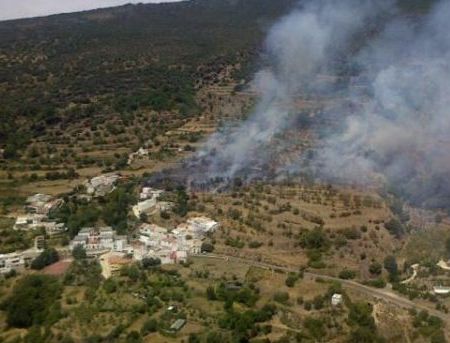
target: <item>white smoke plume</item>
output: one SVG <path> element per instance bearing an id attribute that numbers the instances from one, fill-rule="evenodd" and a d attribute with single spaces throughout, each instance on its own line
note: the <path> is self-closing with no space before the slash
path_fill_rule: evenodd
<path id="1" fill-rule="evenodd" d="M 313 88 L 317 73 L 325 73 L 336 57 L 346 50 L 350 38 L 383 12 L 390 8 L 390 1 L 353 0 L 343 1 L 308 1 L 274 26 L 267 38 L 266 49 L 271 62 L 270 66 L 256 75 L 254 83 L 262 95 L 253 114 L 236 130 L 228 134 L 219 133 L 213 136 L 200 154 L 200 158 L 213 156 L 210 163 L 208 172 L 210 176 L 233 177 L 245 170 L 247 175 L 252 167 L 260 167 L 266 162 L 270 162 L 270 156 L 267 152 L 266 146 L 276 135 L 281 133 L 292 124 L 294 119 L 292 106 L 293 98 L 306 89 Z"/>
<path id="2" fill-rule="evenodd" d="M 407 14 L 397 8 L 397 0 L 315 0 L 305 2 L 273 27 L 266 40 L 266 51 L 270 64 L 256 75 L 254 84 L 262 95 L 253 113 L 236 129 L 218 133 L 206 142 L 205 147 L 197 156 L 196 164 L 201 166 L 200 179 L 238 177 L 250 180 L 261 175 L 279 176 L 285 173 L 311 173 L 316 178 L 327 181 L 366 183 L 381 179 L 411 201 L 421 205 L 449 208 L 450 201 L 450 59 L 450 0 L 438 1 L 428 14 Z M 286 161 L 281 157 L 285 151 L 294 151 L 295 142 L 287 135 L 305 120 L 313 125 L 316 136 L 313 147 L 307 153 L 301 151 Z M 332 103 L 313 115 L 299 111 L 296 105 L 299 98 L 325 103 Z M 322 82 L 324 74 L 334 82 Z M 299 132 L 306 128 L 300 125 Z"/>
<path id="3" fill-rule="evenodd" d="M 383 32 L 358 54 L 355 60 L 367 78 L 370 91 L 368 100 L 355 96 L 354 101 L 363 104 L 362 110 L 347 118 L 343 130 L 327 138 L 323 148 L 319 150 L 315 162 L 316 172 L 328 177 L 337 175 L 352 182 L 364 181 L 375 173 L 384 175 L 388 183 L 400 194 L 417 204 L 435 207 L 448 207 L 450 198 L 450 134 L 450 39 L 449 33 L 450 1 L 440 1 L 428 15 L 423 18 L 413 17 L 393 20 L 385 28 Z"/>

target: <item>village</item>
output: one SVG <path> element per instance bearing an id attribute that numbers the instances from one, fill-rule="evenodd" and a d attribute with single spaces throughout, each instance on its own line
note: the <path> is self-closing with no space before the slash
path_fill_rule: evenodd
<path id="1" fill-rule="evenodd" d="M 152 259 L 159 264 L 173 264 L 186 262 L 189 256 L 200 254 L 202 250 L 202 244 L 206 237 L 216 231 L 220 226 L 218 222 L 203 216 L 192 217 L 177 226 L 165 228 L 155 224 L 138 221 L 142 217 L 168 211 L 173 207 L 173 203 L 159 200 L 164 191 L 148 187 L 141 187 L 137 203 L 132 207 L 131 212 L 138 222 L 134 235 L 118 235 L 111 226 L 82 227 L 66 246 L 57 247 L 58 254 L 64 258 L 66 262 L 71 261 L 73 249 L 82 248 L 88 257 L 98 260 L 102 269 L 102 275 L 106 279 L 118 272 L 123 266 L 146 259 Z M 52 218 L 52 213 L 64 204 L 64 198 L 57 198 L 44 194 L 36 194 L 27 198 L 23 213 L 16 218 L 13 228 L 15 231 L 40 233 L 34 239 L 34 246 L 29 249 L 6 254 L 0 254 L 0 274 L 23 270 L 29 266 L 32 260 L 38 256 L 47 248 L 46 237 L 51 237 L 67 233 L 67 229 L 65 225 Z M 91 179 L 84 182 L 82 190 L 74 196 L 89 203 L 92 199 L 104 196 L 114 191 L 121 176 L 117 174 L 105 174 Z"/>

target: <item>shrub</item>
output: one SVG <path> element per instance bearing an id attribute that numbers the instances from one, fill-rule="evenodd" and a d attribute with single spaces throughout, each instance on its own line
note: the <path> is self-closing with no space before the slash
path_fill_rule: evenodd
<path id="1" fill-rule="evenodd" d="M 390 255 L 391 256 L 387 256 L 384 260 L 384 268 L 388 271 L 390 280 L 391 281 L 393 282 L 397 280 L 398 276 L 398 266 L 396 260 L 396 259 L 394 256 Z"/>
<path id="2" fill-rule="evenodd" d="M 72 252 L 72 256 L 76 259 L 78 260 L 86 258 L 86 252 L 85 248 L 81 245 L 77 245 L 73 248 Z"/>
<path id="3" fill-rule="evenodd" d="M 115 281 L 111 278 L 104 281 L 103 287 L 106 293 L 111 294 L 109 293 L 114 293 L 117 289 L 117 285 Z"/>
<path id="4" fill-rule="evenodd" d="M 210 253 L 214 251 L 214 245 L 210 243 L 205 242 L 203 243 L 202 243 L 201 247 L 201 251 L 203 252 Z"/>
<path id="5" fill-rule="evenodd" d="M 350 240 L 354 240 L 362 238 L 361 237 L 361 232 L 355 228 L 353 227 L 349 228 L 345 228 L 343 231 L 342 229 L 342 235 L 343 233 L 344 237 Z"/>
<path id="6" fill-rule="evenodd" d="M 144 269 L 148 269 L 159 266 L 161 265 L 161 261 L 159 258 L 147 257 L 142 259 L 141 264 Z"/>
<path id="7" fill-rule="evenodd" d="M 307 329 L 309 334 L 317 341 L 321 341 L 325 335 L 326 334 L 324 324 L 324 320 L 312 318 L 306 318 L 304 322 L 304 327 Z"/>
<path id="8" fill-rule="evenodd" d="M 157 320 L 153 319 L 148 319 L 142 326 L 141 331 L 141 335 L 144 336 L 149 334 L 150 333 L 156 332 L 158 328 L 158 324 Z"/>
<path id="9" fill-rule="evenodd" d="M 263 244 L 263 243 L 256 241 L 252 241 L 248 243 L 249 248 L 256 249 L 262 246 Z"/>
<path id="10" fill-rule="evenodd" d="M 380 275 L 382 271 L 382 265 L 376 261 L 369 266 L 369 272 L 374 275 Z"/>
<path id="11" fill-rule="evenodd" d="M 287 292 L 283 292 L 279 291 L 281 292 L 276 292 L 273 297 L 274 301 L 276 301 L 280 303 L 285 304 L 288 302 L 289 298 L 289 294 Z"/>
<path id="12" fill-rule="evenodd" d="M 59 260 L 59 256 L 57 251 L 55 249 L 51 248 L 50 249 L 46 249 L 37 257 L 32 261 L 31 266 L 32 269 L 40 270 L 47 266 L 56 262 Z"/>
<path id="13" fill-rule="evenodd" d="M 300 242 L 300 243 L 303 248 L 310 249 L 323 250 L 327 248 L 328 246 L 328 242 L 326 237 L 323 231 L 319 228 L 312 229 L 314 230 L 304 232 L 301 237 Z"/>
<path id="14" fill-rule="evenodd" d="M 384 279 L 382 278 L 377 278 L 379 279 L 370 280 L 365 282 L 366 285 L 377 288 L 384 288 L 386 285 L 386 283 Z"/>
<path id="15" fill-rule="evenodd" d="M 404 229 L 403 225 L 399 221 L 395 219 L 391 219 L 390 221 L 384 224 L 385 228 L 393 235 L 398 238 L 399 238 L 403 235 L 404 231 Z"/>
<path id="16" fill-rule="evenodd" d="M 356 272 L 351 270 L 345 269 L 339 273 L 339 278 L 344 279 L 354 279 L 356 276 Z"/>
<path id="17" fill-rule="evenodd" d="M 299 276 L 297 274 L 293 273 L 289 273 L 289 274 L 285 281 L 286 286 L 291 288 L 294 287 L 296 282 L 299 278 Z"/>

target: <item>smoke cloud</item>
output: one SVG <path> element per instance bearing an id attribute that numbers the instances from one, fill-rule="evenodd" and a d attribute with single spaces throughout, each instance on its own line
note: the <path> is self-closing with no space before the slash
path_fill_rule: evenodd
<path id="1" fill-rule="evenodd" d="M 415 204 L 433 207 L 447 207 L 450 202 L 450 35 L 450 1 L 439 1 L 427 15 L 406 14 L 397 8 L 397 1 L 363 0 L 320 0 L 306 2 L 275 24 L 266 39 L 266 53 L 269 63 L 256 75 L 252 85 L 261 95 L 255 109 L 243 123 L 214 134 L 195 158 L 186 164 L 195 167 L 190 174 L 191 184 L 209 178 L 230 180 L 237 177 L 247 180 L 262 178 L 281 178 L 288 174 L 309 174 L 322 181 L 369 184 L 382 182 Z M 308 136 L 307 144 L 297 137 Z"/>
<path id="2" fill-rule="evenodd" d="M 317 80 L 317 75 L 330 73 L 337 58 L 347 50 L 350 38 L 380 15 L 391 8 L 390 1 L 348 0 L 339 2 L 331 1 L 310 1 L 283 19 L 273 27 L 266 41 L 266 49 L 270 64 L 267 69 L 261 71 L 256 75 L 253 85 L 261 96 L 255 110 L 241 126 L 233 131 L 222 132 L 214 134 L 198 157 L 209 160 L 208 171 L 209 176 L 230 178 L 241 176 L 247 179 L 260 174 L 261 169 L 274 167 L 273 159 L 280 156 L 277 148 L 285 148 L 291 143 L 278 139 L 287 129 L 295 125 L 296 119 L 295 99 L 303 92 L 321 91 L 321 87 Z"/>
<path id="3" fill-rule="evenodd" d="M 334 176 L 352 182 L 367 181 L 374 174 L 383 175 L 391 188 L 408 199 L 414 204 L 431 207 L 448 207 L 450 196 L 450 183 L 448 177 L 450 170 L 450 141 L 449 137 L 450 121 L 450 38 L 447 33 L 449 29 L 450 2 L 442 1 L 426 16 L 422 18 L 412 17 L 392 20 L 377 37 L 353 59 L 367 80 L 368 98 L 349 93 L 354 103 L 362 104 L 361 110 L 347 117 L 343 129 L 326 139 L 323 147 L 319 149 L 315 162 L 316 174 L 329 178 Z"/>

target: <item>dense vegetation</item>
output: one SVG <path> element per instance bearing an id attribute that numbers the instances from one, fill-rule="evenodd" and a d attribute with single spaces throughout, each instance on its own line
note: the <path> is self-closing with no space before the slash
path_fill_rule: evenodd
<path id="1" fill-rule="evenodd" d="M 7 314 L 7 322 L 9 326 L 22 328 L 29 327 L 33 325 L 38 325 L 51 324 L 59 319 L 61 315 L 60 311 L 60 307 L 58 299 L 61 293 L 61 285 L 57 279 L 49 276 L 39 275 L 31 275 L 23 278 L 14 289 L 13 293 L 5 302 L 3 306 Z"/>
<path id="2" fill-rule="evenodd" d="M 30 138 L 42 135 L 49 127 L 66 128 L 76 121 L 85 120 L 93 124 L 104 115 L 122 114 L 144 108 L 177 111 L 181 117 L 191 115 L 198 109 L 194 99 L 195 81 L 205 74 L 216 71 L 221 66 L 248 60 L 262 40 L 265 30 L 275 18 L 287 11 L 294 1 L 248 0 L 231 1 L 213 0 L 203 0 L 160 5 L 131 5 L 82 13 L 0 23 L 0 141 L 5 149 L 4 154 L 5 158 L 15 158 Z"/>

